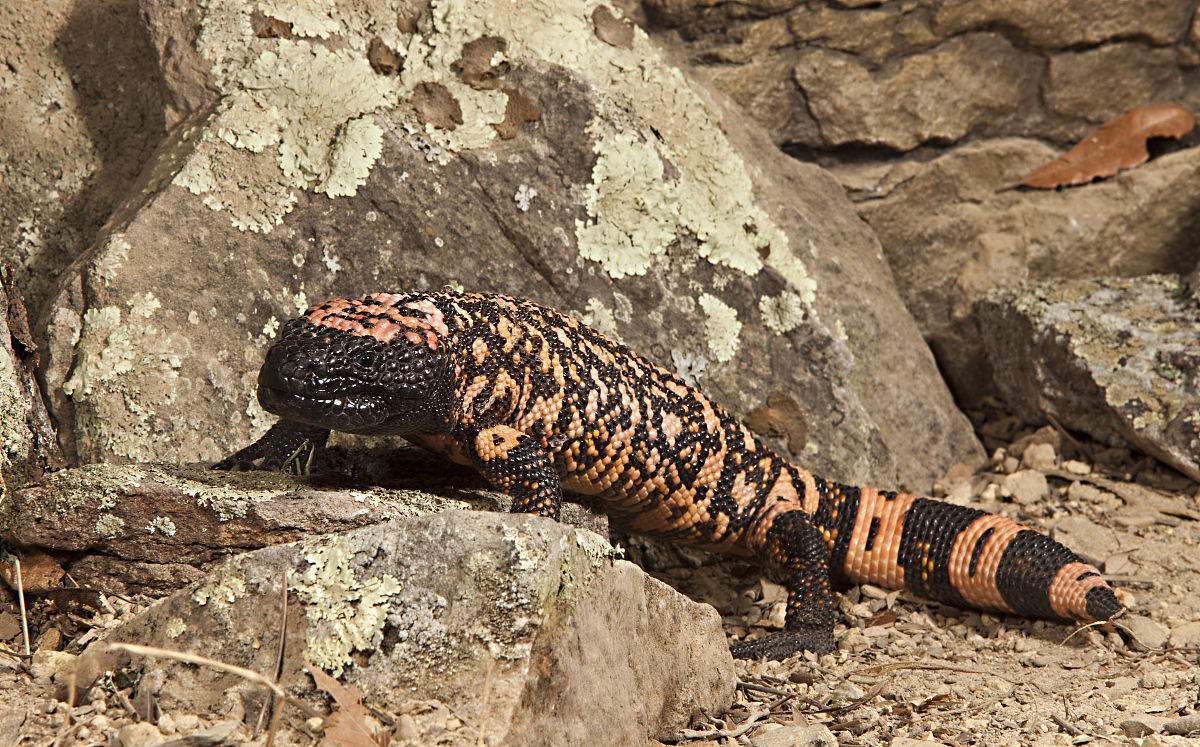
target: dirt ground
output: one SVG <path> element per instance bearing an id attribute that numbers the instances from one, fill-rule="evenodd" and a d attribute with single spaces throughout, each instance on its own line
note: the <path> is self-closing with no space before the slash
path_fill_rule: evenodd
<path id="1" fill-rule="evenodd" d="M 934 492 L 1005 514 L 1052 533 L 1102 567 L 1132 613 L 1120 629 L 1075 629 L 1061 624 L 959 610 L 866 586 L 842 594 L 837 653 L 823 657 L 798 656 L 784 662 L 740 662 L 736 707 L 679 735 L 678 742 L 696 745 L 991 745 L 1185 745 L 1200 741 L 1200 496 L 1195 484 L 1128 454 L 1080 447 L 1047 428 L 999 450 L 984 470 L 952 469 Z M 152 745 L 210 729 L 208 741 L 192 739 L 168 744 L 265 744 L 265 727 L 254 737 L 255 713 L 159 714 L 156 726 L 136 724 L 130 688 L 117 677 L 83 695 L 75 709 L 54 699 L 49 677 L 55 663 L 43 654 L 29 672 L 19 671 L 12 657 L 0 657 L 0 745 L 113 745 Z M 756 635 L 783 624 L 783 588 L 761 581 L 751 565 L 696 557 L 695 563 L 653 571 L 683 591 L 719 608 L 731 636 Z M 65 613 L 41 600 L 30 602 L 31 636 L 45 649 L 78 650 L 98 629 L 133 614 L 147 601 L 108 597 L 97 611 L 75 606 Z M 15 594 L 0 596 L 0 646 L 15 651 L 23 646 Z M 311 730 L 281 733 L 276 743 L 307 745 L 320 741 L 314 721 Z M 390 744 L 414 744 L 397 725 Z"/>

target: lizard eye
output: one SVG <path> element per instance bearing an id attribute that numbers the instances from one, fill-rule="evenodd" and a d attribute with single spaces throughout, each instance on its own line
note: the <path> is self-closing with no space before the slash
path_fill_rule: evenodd
<path id="1" fill-rule="evenodd" d="M 377 366 L 377 357 L 375 353 L 371 352 L 364 352 L 359 355 L 357 359 L 357 364 L 364 369 L 371 369 Z"/>

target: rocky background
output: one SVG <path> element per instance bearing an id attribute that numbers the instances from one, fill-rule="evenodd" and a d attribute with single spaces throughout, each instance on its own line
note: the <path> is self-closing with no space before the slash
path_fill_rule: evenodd
<path id="1" fill-rule="evenodd" d="M 0 560 L 10 587 L 21 556 L 38 656 L 23 660 L 17 594 L 3 590 L 0 636 L 17 655 L 0 673 L 23 697 L 0 709 L 0 732 L 27 743 L 150 744 L 205 731 L 210 742 L 264 740 L 263 688 L 226 673 L 84 648 L 96 636 L 206 654 L 277 676 L 311 711 L 284 709 L 282 741 L 345 743 L 309 673 L 316 666 L 362 688 L 373 715 L 339 697 L 342 724 L 368 723 L 400 743 L 506 743 L 600 743 L 740 737 L 756 744 L 1041 742 L 1173 739 L 1191 730 L 1200 617 L 1200 491 L 1200 135 L 1151 142 L 1152 160 L 1109 179 L 1061 191 L 1019 188 L 1020 178 L 1134 105 L 1172 103 L 1200 113 L 1200 2 L 1052 1 L 542 2 L 62 0 L 36 6 L 0 0 L 0 231 L 5 269 L 0 305 L 1 536 L 13 555 Z M 622 561 L 590 532 L 606 525 L 584 511 L 564 531 L 502 519 L 421 519 L 446 508 L 503 508 L 476 478 L 390 444 L 344 439 L 336 476 L 307 481 L 210 475 L 198 469 L 259 436 L 272 422 L 253 396 L 260 358 L 282 322 L 330 296 L 447 286 L 525 296 L 574 314 L 701 386 L 796 461 L 839 480 L 936 492 L 1051 529 L 1117 580 L 1135 614 L 1128 632 L 1082 633 L 1063 646 L 1064 627 L 939 608 L 873 589 L 850 594 L 834 658 L 732 669 L 718 617 Z M 716 605 L 730 634 L 781 624 L 779 590 L 755 580 L 753 569 L 630 543 L 634 557 L 695 599 Z M 129 662 L 139 677 L 93 681 L 85 673 Z M 290 622 L 261 625 L 285 591 Z M 74 706 L 62 702 L 69 670 L 81 680 Z M 496 574 L 492 557 L 518 558 L 511 575 Z M 917 658 L 933 669 L 892 676 Z"/>

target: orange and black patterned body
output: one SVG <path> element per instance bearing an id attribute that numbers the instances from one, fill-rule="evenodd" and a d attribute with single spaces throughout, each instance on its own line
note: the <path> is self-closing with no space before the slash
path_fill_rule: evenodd
<path id="1" fill-rule="evenodd" d="M 904 494 L 843 486 L 814 476 L 762 445 L 746 427 L 683 380 L 575 320 L 535 304 L 498 296 L 447 293 L 384 294 L 320 304 L 287 324 L 260 372 L 259 401 L 284 419 L 262 439 L 217 466 L 242 468 L 263 457 L 273 466 L 305 440 L 323 443 L 329 429 L 369 434 L 394 433 L 476 466 L 491 483 L 514 496 L 514 510 L 557 517 L 562 490 L 602 498 L 611 515 L 631 530 L 713 550 L 758 557 L 769 574 L 790 589 L 785 631 L 734 647 L 737 655 L 781 657 L 801 648 L 825 652 L 833 648 L 833 586 L 864 581 L 912 591 L 947 603 L 1063 619 L 1108 620 L 1124 610 L 1097 571 L 1042 534 L 997 515 Z"/>

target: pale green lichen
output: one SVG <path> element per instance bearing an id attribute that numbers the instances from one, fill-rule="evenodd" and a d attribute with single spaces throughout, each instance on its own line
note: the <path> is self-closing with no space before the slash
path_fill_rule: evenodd
<path id="1" fill-rule="evenodd" d="M 125 523 L 123 519 L 114 515 L 106 513 L 101 515 L 97 520 L 94 529 L 97 536 L 106 539 L 114 539 L 123 535 Z"/>
<path id="2" fill-rule="evenodd" d="M 177 617 L 173 617 L 169 619 L 164 627 L 164 634 L 170 639 L 174 640 L 188 630 L 186 624 L 182 618 Z"/>
<path id="3" fill-rule="evenodd" d="M 290 578 L 289 586 L 305 604 L 306 613 L 310 623 L 307 636 L 305 656 L 310 663 L 338 677 L 350 662 L 354 650 L 369 650 L 377 647 L 392 597 L 400 592 L 400 583 L 393 575 L 383 574 L 376 578 L 357 579 L 350 563 L 359 550 L 347 547 L 345 538 L 334 537 L 310 548 L 304 556 L 308 564 L 304 571 Z"/>
<path id="4" fill-rule="evenodd" d="M 806 305 L 798 295 L 790 291 L 785 291 L 776 296 L 763 296 L 760 300 L 759 307 L 765 327 L 779 334 L 785 334 L 798 326 L 804 321 L 807 309 Z"/>
<path id="5" fill-rule="evenodd" d="M 76 424 L 113 454 L 141 462 L 153 459 L 157 452 L 150 445 L 154 440 L 150 401 L 157 407 L 168 406 L 179 396 L 175 385 L 189 342 L 179 334 L 167 332 L 172 326 L 169 319 L 160 326 L 151 319 L 158 302 L 152 295 L 131 301 L 134 311 L 125 319 L 117 306 L 88 309 L 83 315 L 79 342 L 76 347 L 74 366 L 68 379 L 62 383 L 62 390 L 77 403 Z"/>
<path id="6" fill-rule="evenodd" d="M 163 516 L 157 516 L 148 523 L 146 529 L 151 534 L 158 533 L 168 537 L 174 536 L 176 532 L 176 527 L 173 521 L 169 517 Z"/>
<path id="7" fill-rule="evenodd" d="M 398 82 L 374 73 L 362 51 L 329 48 L 303 39 L 242 40 L 240 57 L 230 36 L 241 33 L 253 38 L 248 21 L 240 23 L 231 16 L 248 16 L 250 8 L 210 2 L 198 47 L 214 66 L 214 74 L 223 81 L 227 93 L 174 183 L 202 196 L 209 208 L 228 211 L 235 226 L 243 230 L 268 231 L 280 223 L 297 199 L 295 189 L 310 189 L 333 196 L 354 195 L 382 151 L 382 130 L 368 114 L 396 105 Z M 319 37 L 342 26 L 329 16 L 324 24 L 301 25 Z M 273 152 L 274 159 L 254 158 L 262 152 Z"/>
<path id="8" fill-rule="evenodd" d="M 203 606 L 211 603 L 215 609 L 223 609 L 228 607 L 246 594 L 246 583 L 240 567 L 232 558 L 223 563 L 208 576 L 193 592 L 191 596 L 196 603 Z"/>
<path id="9" fill-rule="evenodd" d="M 584 204 L 591 221 L 576 220 L 576 235 L 580 254 L 587 259 L 598 262 L 610 277 L 617 279 L 630 275 L 645 275 L 655 257 L 662 254 L 675 239 L 680 222 L 677 183 L 673 180 L 664 180 L 664 164 L 655 149 L 630 132 L 618 132 L 606 140 L 598 140 L 595 150 L 598 154 L 591 181 L 584 192 Z"/>
<path id="10" fill-rule="evenodd" d="M 705 334 L 710 352 L 718 362 L 725 362 L 733 358 L 737 353 L 742 323 L 737 318 L 737 311 L 709 293 L 701 294 L 698 301 L 706 315 Z"/>
<path id="11" fill-rule="evenodd" d="M 599 299 L 592 297 L 588 300 L 586 311 L 576 316 L 579 320 L 615 340 L 621 343 L 621 338 L 618 331 L 617 324 L 613 311 L 607 308 Z"/>
<path id="12" fill-rule="evenodd" d="M 84 314 L 80 343 L 76 351 L 77 359 L 71 375 L 63 384 L 63 391 L 77 401 L 93 393 L 93 387 L 102 382 L 107 382 L 132 369 L 135 354 L 129 340 L 128 328 L 121 323 L 121 310 L 114 305 L 101 308 L 90 308 Z"/>
<path id="13" fill-rule="evenodd" d="M 125 302 L 131 307 L 130 314 L 144 318 L 150 318 L 156 310 L 162 307 L 161 302 L 156 298 L 152 292 L 148 291 L 141 296 L 135 296 L 132 300 Z"/>

